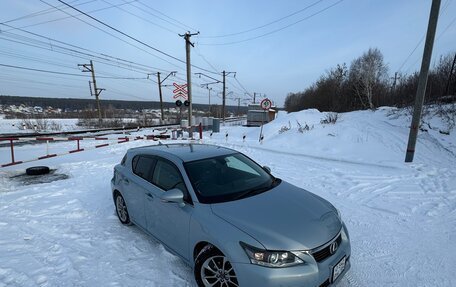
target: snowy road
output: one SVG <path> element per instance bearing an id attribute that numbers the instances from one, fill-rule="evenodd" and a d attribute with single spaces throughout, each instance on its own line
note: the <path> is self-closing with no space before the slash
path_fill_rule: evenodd
<path id="1" fill-rule="evenodd" d="M 352 247 L 352 268 L 338 286 L 456 286 L 456 276 L 453 270 L 456 265 L 456 181 L 455 160 L 444 151 L 437 153 L 435 147 L 429 146 L 422 158 L 434 158 L 434 162 L 407 164 L 377 159 L 366 163 L 323 153 L 307 155 L 307 148 L 288 149 L 288 138 L 281 134 L 282 140 L 269 139 L 275 143 L 260 145 L 254 140 L 243 143 L 240 136 L 246 131 L 242 128 L 229 128 L 231 139 L 225 142 L 225 130 L 206 142 L 228 146 L 243 152 L 261 164 L 270 166 L 275 175 L 296 185 L 309 190 L 327 199 L 339 208 L 350 232 Z M 113 166 L 118 163 L 128 148 L 144 144 L 138 141 L 47 160 L 46 164 L 57 169 L 56 173 L 68 174 L 70 178 L 50 183 L 25 185 L 13 176 L 19 173 L 20 166 L 0 170 L 0 286 L 194 286 L 192 271 L 179 259 L 166 252 L 163 247 L 133 226 L 127 227 L 121 225 L 115 216 L 109 185 Z M 402 143 L 394 142 L 395 134 L 391 131 L 383 134 L 385 141 L 394 146 Z"/>

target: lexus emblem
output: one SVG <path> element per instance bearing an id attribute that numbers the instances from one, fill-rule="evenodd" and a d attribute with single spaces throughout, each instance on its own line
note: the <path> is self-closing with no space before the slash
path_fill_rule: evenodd
<path id="1" fill-rule="evenodd" d="M 338 244 L 335 240 L 329 247 L 330 254 L 334 254 L 337 250 L 338 248 Z"/>

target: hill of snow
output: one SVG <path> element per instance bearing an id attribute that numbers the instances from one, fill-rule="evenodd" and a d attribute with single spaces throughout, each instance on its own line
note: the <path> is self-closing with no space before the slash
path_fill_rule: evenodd
<path id="1" fill-rule="evenodd" d="M 340 114 L 336 124 L 320 124 L 327 114 L 309 110 L 290 114 L 280 113 L 277 119 L 263 127 L 263 143 L 258 141 L 261 128 L 223 127 L 220 134 L 205 132 L 203 142 L 231 147 L 244 153 L 261 164 L 270 166 L 274 175 L 326 198 L 339 208 L 350 232 L 352 247 L 352 268 L 338 286 L 456 286 L 456 278 L 453 270 L 456 263 L 456 183 L 455 130 L 448 135 L 439 134 L 438 128 L 442 123 L 435 118 L 427 132 L 420 132 L 414 164 L 405 164 L 404 160 L 410 119 L 399 114 L 391 116 L 391 108 L 383 108 L 376 111 L 363 111 Z M 33 163 L 0 169 L 0 286 L 194 286 L 192 271 L 177 258 L 166 252 L 162 246 L 133 226 L 129 227 L 122 226 L 115 216 L 110 187 L 113 166 L 119 162 L 128 148 L 156 143 L 148 141 L 135 141 L 38 162 L 56 169 L 55 174 L 68 175 L 60 180 L 46 183 L 26 181 L 20 176 L 27 166 L 39 164 Z M 44 146 L 18 146 L 18 159 L 25 159 L 44 154 Z M 49 146 L 52 153 L 74 148 L 74 143 L 59 142 Z M 0 164 L 9 160 L 9 148 L 0 148 Z M 310 129 L 300 133 L 298 122 Z M 152 131 L 143 131 L 132 135 L 148 134 Z"/>

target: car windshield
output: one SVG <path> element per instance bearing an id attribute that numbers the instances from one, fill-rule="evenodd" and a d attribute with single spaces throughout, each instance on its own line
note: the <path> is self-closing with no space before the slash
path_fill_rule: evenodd
<path id="1" fill-rule="evenodd" d="M 184 163 L 185 168 L 198 198 L 201 203 L 214 203 L 230 201 L 254 195 L 269 190 L 277 185 L 280 181 L 276 179 L 267 172 L 252 160 L 240 153 L 236 153 Z"/>

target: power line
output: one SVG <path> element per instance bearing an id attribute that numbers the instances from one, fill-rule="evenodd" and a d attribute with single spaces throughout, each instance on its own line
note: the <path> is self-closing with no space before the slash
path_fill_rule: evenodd
<path id="1" fill-rule="evenodd" d="M 51 82 L 45 82 L 28 79 L 27 80 L 27 84 L 37 84 L 50 86 L 54 87 L 58 86 L 79 89 L 85 88 L 81 86 L 70 85 L 64 84 L 59 84 L 54 82 L 50 83 Z M 11 82 L 23 83 L 24 81 L 21 79 L 14 78 L 12 79 L 2 77 L 1 76 L 0 81 Z"/>
<path id="2" fill-rule="evenodd" d="M 74 76 L 83 77 L 87 77 L 89 76 L 79 74 L 62 72 L 49 70 L 31 68 L 20 66 L 4 64 L 0 63 L 0 66 L 17 69 L 32 71 L 39 72 L 54 74 L 63 75 Z M 114 79 L 135 80 L 143 80 L 148 78 L 142 78 L 126 77 L 122 77 L 102 76 L 98 76 L 98 78 L 110 79 Z"/>
<path id="3" fill-rule="evenodd" d="M 404 66 L 412 56 L 425 39 L 425 35 L 424 33 L 416 45 L 396 71 L 400 72 Z M 452 0 L 447 0 L 442 9 L 442 14 L 445 13 L 445 12 L 451 3 Z M 446 27 L 444 32 L 440 34 L 440 36 L 436 38 L 438 40 L 441 36 L 453 23 L 456 18 L 452 21 L 452 23 Z M 405 72 L 407 73 L 410 68 Z M 411 65 L 413 66 L 416 62 L 415 63 Z"/>
<path id="4" fill-rule="evenodd" d="M 61 51 L 57 51 L 56 48 L 62 49 L 73 53 L 77 53 L 92 58 L 96 58 L 100 60 L 111 62 L 117 64 L 114 66 L 123 65 L 129 67 L 138 66 L 134 68 L 140 69 L 144 69 L 146 72 L 150 72 L 152 70 L 158 70 L 166 72 L 166 70 L 151 66 L 149 66 L 120 58 L 106 54 L 97 52 L 78 46 L 61 41 L 45 36 L 22 29 L 16 28 L 20 31 L 46 40 L 49 42 L 45 42 L 9 32 L 0 32 L 0 34 L 10 37 L 15 37 L 22 40 L 36 43 L 51 47 L 47 49 L 39 46 L 13 41 L 14 42 L 23 44 L 64 54 L 74 56 L 76 55 L 65 53 Z M 54 42 L 68 46 L 73 48 L 69 48 L 49 43 L 50 41 Z M 10 27 L 14 27 L 7 24 L 1 24 Z M 77 50 L 87 51 L 83 52 Z M 97 56 L 97 54 L 101 56 Z"/>
<path id="5" fill-rule="evenodd" d="M 253 40 L 267 36 L 278 32 L 295 25 L 299 23 L 314 17 L 337 5 L 346 0 L 340 0 L 306 17 L 287 25 L 282 27 L 263 34 L 245 39 L 241 40 L 228 42 L 220 43 L 199 43 L 199 45 L 212 46 L 231 45 L 245 42 Z"/>
<path id="6" fill-rule="evenodd" d="M 257 30 L 271 25 L 282 21 L 293 16 L 303 12 L 325 0 L 319 0 L 299 10 L 287 15 L 270 22 L 267 23 L 253 28 L 241 31 L 222 35 L 208 36 L 201 36 L 198 38 L 216 38 L 229 37 L 237 35 L 243 34 Z"/>
<path id="7" fill-rule="evenodd" d="M 150 20 L 138 15 L 123 8 L 116 6 L 116 8 L 126 13 L 144 21 L 151 24 L 156 26 L 162 28 L 162 29 L 174 34 L 178 34 L 178 32 L 172 30 L 166 27 L 151 21 Z M 110 5 L 114 5 L 105 0 L 101 0 L 104 2 Z M 132 2 L 126 2 L 121 5 L 127 4 L 130 4 Z"/>
<path id="8" fill-rule="evenodd" d="M 27 60 L 41 63 L 51 65 L 60 67 L 65 68 L 76 69 L 76 67 L 63 64 L 51 61 L 45 60 L 43 58 L 39 58 L 28 56 L 10 52 L 4 51 L 0 51 L 0 55 L 17 59 Z"/>
<path id="9" fill-rule="evenodd" d="M 94 28 L 115 38 L 123 42 L 144 52 L 155 57 L 172 65 L 181 69 L 183 68 L 181 67 L 180 67 L 156 55 L 151 53 L 150 52 L 135 45 L 117 36 L 94 25 L 67 12 L 62 10 L 51 4 L 50 4 L 43 0 L 39 0 L 42 2 L 61 11 L 66 14 Z M 87 17 L 95 19 L 95 18 L 68 4 L 60 0 L 57 0 L 60 2 L 65 4 L 71 8 L 77 11 L 81 14 L 86 15 Z M 99 20 L 95 20 L 100 22 L 102 22 Z M 102 23 L 106 26 L 107 24 Z"/>
<path id="10" fill-rule="evenodd" d="M 55 19 L 48 20 L 37 23 L 27 25 L 16 28 L 15 29 L 32 27 L 49 23 L 67 19 L 72 18 L 74 18 L 74 16 L 69 14 L 65 12 L 68 16 Z M 118 8 L 122 6 L 138 0 L 132 0 L 132 1 L 125 3 L 118 4 L 114 5 L 110 5 L 110 6 L 93 10 L 90 11 L 90 13 L 93 13 L 113 8 L 115 7 Z M 63 9 L 58 8 L 58 6 L 55 8 L 49 8 L 53 10 L 58 10 L 63 12 Z M 11 21 L 6 21 L 8 22 L 0 23 L 1 24 L 5 24 Z M 5 31 L 7 31 L 14 30 L 12 29 L 8 30 Z M 49 5 L 49 4 L 42 1 L 44 3 Z M 70 8 L 66 7 L 64 8 L 68 9 Z M 80 5 L 76 5 L 74 6 L 78 6 Z M 93 1 L 88 1 L 91 2 Z"/>
<path id="11" fill-rule="evenodd" d="M 64 4 L 95 21 L 100 24 L 132 40 L 159 53 L 177 61 L 185 64 L 186 62 L 161 50 L 150 45 L 114 27 L 88 14 L 61 0 L 57 0 L 60 2 Z M 191 66 L 207 72 L 214 73 L 214 72 L 208 70 L 197 66 L 193 65 Z M 44 0 L 39 0 L 42 1 Z"/>
<path id="12" fill-rule="evenodd" d="M 445 32 L 447 32 L 450 27 L 456 23 L 456 17 L 454 17 L 451 22 L 447 25 L 441 33 L 436 37 L 435 42 L 437 42 L 443 36 Z M 409 66 L 405 72 L 406 75 L 412 67 L 416 65 L 416 64 L 420 59 L 419 57 L 414 63 Z M 421 43 L 420 41 L 419 45 Z"/>
<path id="13" fill-rule="evenodd" d="M 138 0 L 137 2 L 141 5 L 167 18 L 183 26 L 181 26 L 184 30 L 186 29 L 195 30 L 193 31 L 198 31 L 199 29 L 194 28 L 183 23 L 171 17 L 152 7 L 148 5 L 143 3 L 143 2 Z M 177 27 L 176 24 L 172 24 L 172 23 L 160 18 L 161 19 Z M 129 5 L 137 7 L 136 6 L 131 4 Z M 143 10 L 141 10 L 147 13 L 149 13 Z M 138 7 L 136 8 L 140 9 L 142 8 L 138 8 Z M 157 17 L 158 16 L 154 15 L 155 16 Z M 126 0 L 122 0 L 124 1 Z M 151 15 L 153 15 L 152 13 Z"/>
<path id="14" fill-rule="evenodd" d="M 5 21 L 0 24 L 4 24 L 13 22 L 21 20 L 35 17 L 40 16 L 51 13 L 57 11 L 57 9 L 53 8 L 50 8 L 46 9 L 29 14 L 19 17 L 6 21 Z M 82 3 L 74 5 L 77 6 L 83 5 L 88 3 L 98 1 L 96 0 L 92 0 Z M 75 1 L 71 1 L 70 3 L 78 2 L 80 0 L 73 0 Z M 66 7 L 63 5 L 61 5 L 61 7 Z"/>
<path id="15" fill-rule="evenodd" d="M 196 53 L 197 51 L 198 56 L 200 56 L 203 60 L 204 61 L 208 64 L 208 66 L 212 68 L 215 73 L 217 73 L 218 69 L 213 66 L 215 65 L 213 65 L 203 56 L 199 50 L 199 48 L 195 47 Z"/>
<path id="16" fill-rule="evenodd" d="M 235 77 L 234 80 L 235 78 L 235 80 L 244 91 L 245 93 L 251 97 L 252 97 L 245 87 L 241 84 L 239 80 Z"/>
<path id="17" fill-rule="evenodd" d="M 70 73 L 54 71 L 39 69 L 23 67 L 22 66 L 10 65 L 0 63 L 0 67 L 1 66 L 9 68 L 20 69 L 24 70 L 40 72 L 47 73 L 62 75 L 76 76 L 83 77 L 88 77 L 85 75 Z"/>

